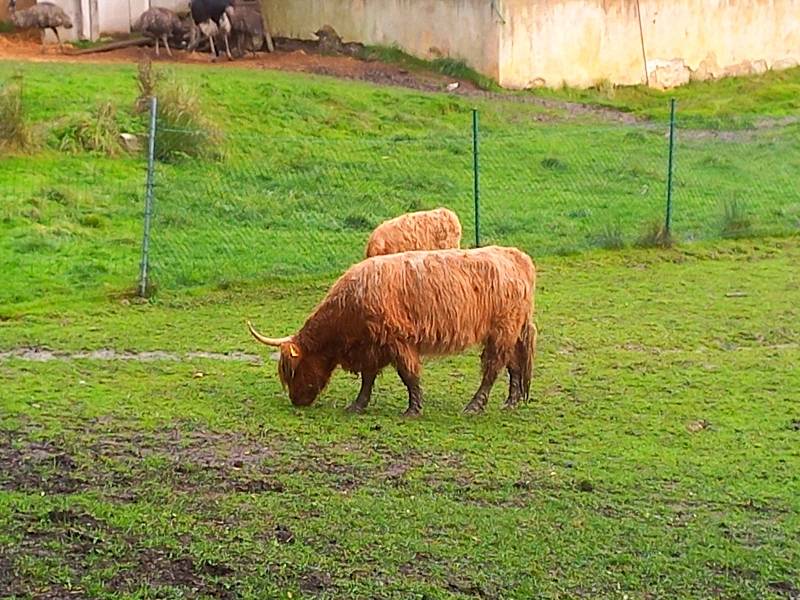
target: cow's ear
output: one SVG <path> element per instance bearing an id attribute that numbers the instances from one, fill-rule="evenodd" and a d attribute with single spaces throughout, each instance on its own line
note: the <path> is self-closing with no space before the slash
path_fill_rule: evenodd
<path id="1" fill-rule="evenodd" d="M 289 359 L 292 363 L 296 363 L 300 359 L 301 355 L 301 351 L 299 346 L 293 341 L 289 341 L 281 344 L 281 353 L 285 358 Z"/>

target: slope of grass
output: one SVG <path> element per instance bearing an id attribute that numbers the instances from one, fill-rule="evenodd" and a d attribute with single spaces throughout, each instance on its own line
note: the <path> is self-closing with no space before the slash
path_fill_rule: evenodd
<path id="1" fill-rule="evenodd" d="M 800 115 L 800 67 L 779 71 L 769 71 L 763 74 L 743 77 L 724 78 L 716 81 L 696 82 L 667 91 L 661 91 L 641 85 L 610 88 L 606 85 L 583 90 L 572 88 L 553 90 L 542 89 L 531 92 L 541 96 L 615 108 L 646 118 L 665 122 L 669 116 L 669 98 L 677 98 L 679 120 L 687 126 L 749 127 L 753 125 L 759 118 L 795 116 Z"/>
<path id="2" fill-rule="evenodd" d="M 275 365 L 245 333 L 245 317 L 277 336 L 294 330 L 325 291 L 327 282 L 251 286 L 190 296 L 164 294 L 144 305 L 101 300 L 49 306 L 6 316 L 0 324 L 0 350 L 39 344 L 54 350 L 172 351 L 259 352 L 266 365 L 203 359 L 100 362 L 85 359 L 30 362 L 13 357 L 0 362 L 0 596 L 65 596 L 69 591 L 90 597 L 388 598 L 691 597 L 787 598 L 800 591 L 800 478 L 800 415 L 795 395 L 800 386 L 800 287 L 797 239 L 696 245 L 691 251 L 631 251 L 539 260 L 538 324 L 541 332 L 532 402 L 512 414 L 499 411 L 503 384 L 499 381 L 486 415 L 469 419 L 458 414 L 478 382 L 478 353 L 428 361 L 424 372 L 425 416 L 413 422 L 400 418 L 406 394 L 393 372 L 382 375 L 367 415 L 352 418 L 341 410 L 357 392 L 357 381 L 340 373 L 311 409 L 292 409 L 276 378 Z"/>
<path id="3" fill-rule="evenodd" d="M 175 77 L 198 92 L 205 115 L 224 132 L 220 160 L 189 160 L 157 167 L 151 254 L 153 280 L 160 290 L 214 283 L 225 286 L 258 278 L 319 276 L 339 272 L 361 256 L 368 232 L 381 220 L 409 210 L 445 205 L 458 211 L 465 229 L 464 244 L 474 244 L 471 115 L 473 105 L 480 109 L 481 243 L 515 244 L 536 255 L 568 253 L 603 244 L 604 231 L 617 231 L 615 245 L 634 243 L 653 222 L 664 223 L 667 143 L 662 129 L 603 124 L 520 103 L 478 101 L 281 73 L 254 73 L 234 69 L 185 67 Z M 0 158 L 0 184 L 5 194 L 0 225 L 0 268 L 16 274 L 0 291 L 0 305 L 46 301 L 71 293 L 120 294 L 133 288 L 140 259 L 145 170 L 144 156 L 127 154 L 114 158 L 84 154 L 66 155 L 47 149 L 35 155 Z M 795 126 L 774 131 L 678 137 L 673 234 L 680 240 L 716 237 L 726 234 L 725 207 L 734 201 L 748 221 L 747 235 L 794 232 L 800 228 L 800 196 L 793 177 L 800 165 L 800 148 Z M 118 130 L 143 134 L 145 122 L 131 112 L 137 94 L 133 66 L 0 63 L 0 78 L 24 72 L 26 112 L 40 128 L 105 101 L 115 105 Z"/>

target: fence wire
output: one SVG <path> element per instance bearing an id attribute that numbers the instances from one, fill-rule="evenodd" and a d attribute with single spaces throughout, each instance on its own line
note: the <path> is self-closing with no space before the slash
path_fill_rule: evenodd
<path id="1" fill-rule="evenodd" d="M 463 135 L 395 136 L 365 138 L 285 138 L 227 137 L 223 159 L 158 165 L 151 254 L 153 275 L 160 286 L 175 287 L 273 277 L 324 276 L 336 274 L 362 258 L 367 236 L 381 221 L 411 211 L 446 206 L 457 212 L 464 228 L 463 246 L 474 246 L 476 221 L 480 220 L 481 244 L 515 245 L 535 256 L 570 253 L 597 247 L 612 248 L 656 243 L 666 224 L 669 125 L 637 124 L 594 126 L 577 123 L 540 124 L 514 133 L 489 129 L 478 132 L 480 217 L 474 209 L 473 132 L 466 122 Z M 800 191 L 791 178 L 800 166 L 800 145 L 797 125 L 735 131 L 681 129 L 679 121 L 676 133 L 671 236 L 678 241 L 800 232 Z"/>
<path id="2" fill-rule="evenodd" d="M 459 214 L 464 232 L 462 247 L 475 245 L 473 128 L 467 112 L 461 132 L 449 129 L 420 136 L 391 132 L 359 137 L 344 133 L 339 138 L 327 127 L 324 137 L 265 137 L 225 134 L 218 158 L 175 157 L 172 162 L 156 161 L 149 270 L 152 283 L 161 290 L 274 278 L 334 277 L 362 257 L 368 235 L 381 221 L 411 211 L 447 206 Z M 477 132 L 480 197 L 480 244 L 516 245 L 536 258 L 597 248 L 618 248 L 650 243 L 665 224 L 669 123 L 590 124 L 577 121 L 501 123 L 496 115 Z M 0 306 L 84 290 L 119 291 L 126 283 L 132 290 L 140 263 L 147 159 L 143 152 L 110 156 L 54 151 L 34 170 L 25 156 L 5 156 L 0 171 L 1 215 L 7 235 L 0 237 L 0 268 L 13 275 L 0 292 Z M 800 168 L 800 124 L 787 120 L 751 124 L 747 129 L 719 130 L 681 118 L 678 112 L 674 154 L 673 205 L 670 233 L 677 242 L 800 233 L 800 189 L 795 180 Z M 188 146 L 207 136 L 159 127 L 159 139 Z"/>

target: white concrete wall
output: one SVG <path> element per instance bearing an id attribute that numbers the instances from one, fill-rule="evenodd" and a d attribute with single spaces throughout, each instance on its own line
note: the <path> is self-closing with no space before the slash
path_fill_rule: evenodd
<path id="1" fill-rule="evenodd" d="M 490 0 L 262 0 L 262 11 L 267 18 L 273 35 L 303 39 L 314 39 L 312 32 L 327 24 L 333 26 L 345 41 L 358 41 L 366 44 L 389 45 L 396 44 L 408 52 L 424 58 L 451 57 L 464 60 L 477 69 L 493 77 L 498 77 L 499 26 L 493 12 Z"/>
<path id="2" fill-rule="evenodd" d="M 559 86 L 563 82 L 577 86 L 588 86 L 604 78 L 618 84 L 636 84 L 644 81 L 645 75 L 638 19 L 635 0 L 504 0 L 499 4 L 506 19 L 500 45 L 500 84 L 511 87 L 538 85 Z M 764 61 L 770 66 L 784 59 L 800 59 L 800 0 L 640 0 L 645 48 L 651 72 L 653 65 L 681 58 L 689 69 L 697 69 L 703 60 L 716 61 L 719 72 L 745 61 Z"/>
<path id="3" fill-rule="evenodd" d="M 312 31 L 325 24 L 331 25 L 348 41 L 398 46 L 420 57 L 450 56 L 459 58 L 508 87 L 558 86 L 564 83 L 586 87 L 606 78 L 615 84 L 635 84 L 646 79 L 635 0 L 440 0 L 262 0 L 262 6 L 276 35 L 309 39 Z M 650 68 L 678 58 L 686 64 L 685 75 L 705 61 L 719 72 L 745 61 L 784 66 L 800 58 L 800 0 L 640 0 L 645 46 Z"/>

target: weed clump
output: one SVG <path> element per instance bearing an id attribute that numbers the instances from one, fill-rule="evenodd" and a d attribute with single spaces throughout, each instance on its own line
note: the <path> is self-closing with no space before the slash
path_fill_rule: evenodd
<path id="1" fill-rule="evenodd" d="M 0 90 L 0 152 L 25 152 L 34 148 L 35 144 L 33 132 L 25 113 L 22 76 L 15 76 L 12 81 L 4 84 Z"/>
<path id="2" fill-rule="evenodd" d="M 176 162 L 186 158 L 198 158 L 215 159 L 220 158 L 223 138 L 221 131 L 205 116 L 196 91 L 176 78 L 174 74 L 166 74 L 154 71 L 149 57 L 145 57 L 139 62 L 137 81 L 140 93 L 135 105 L 136 112 L 145 116 L 149 113 L 150 97 L 157 97 L 157 124 L 155 146 L 155 155 L 158 160 L 165 162 Z"/>
<path id="3" fill-rule="evenodd" d="M 111 102 L 104 102 L 97 105 L 92 112 L 80 113 L 72 116 L 54 127 L 51 134 L 57 149 L 61 151 L 74 153 L 85 151 L 107 156 L 114 156 L 120 153 L 120 131 L 117 121 L 117 109 Z"/>
<path id="4" fill-rule="evenodd" d="M 595 239 L 595 244 L 600 248 L 612 250 L 620 250 L 625 248 L 625 241 L 622 226 L 619 222 L 606 224 L 597 235 Z"/>
<path id="5" fill-rule="evenodd" d="M 734 199 L 724 201 L 722 204 L 722 211 L 720 225 L 721 236 L 725 238 L 739 238 L 751 236 L 753 232 L 752 221 L 747 213 L 746 205 L 742 201 Z"/>
<path id="6" fill-rule="evenodd" d="M 646 223 L 636 243 L 637 246 L 643 248 L 668 248 L 674 246 L 674 239 L 671 234 L 660 220 L 654 220 Z"/>

